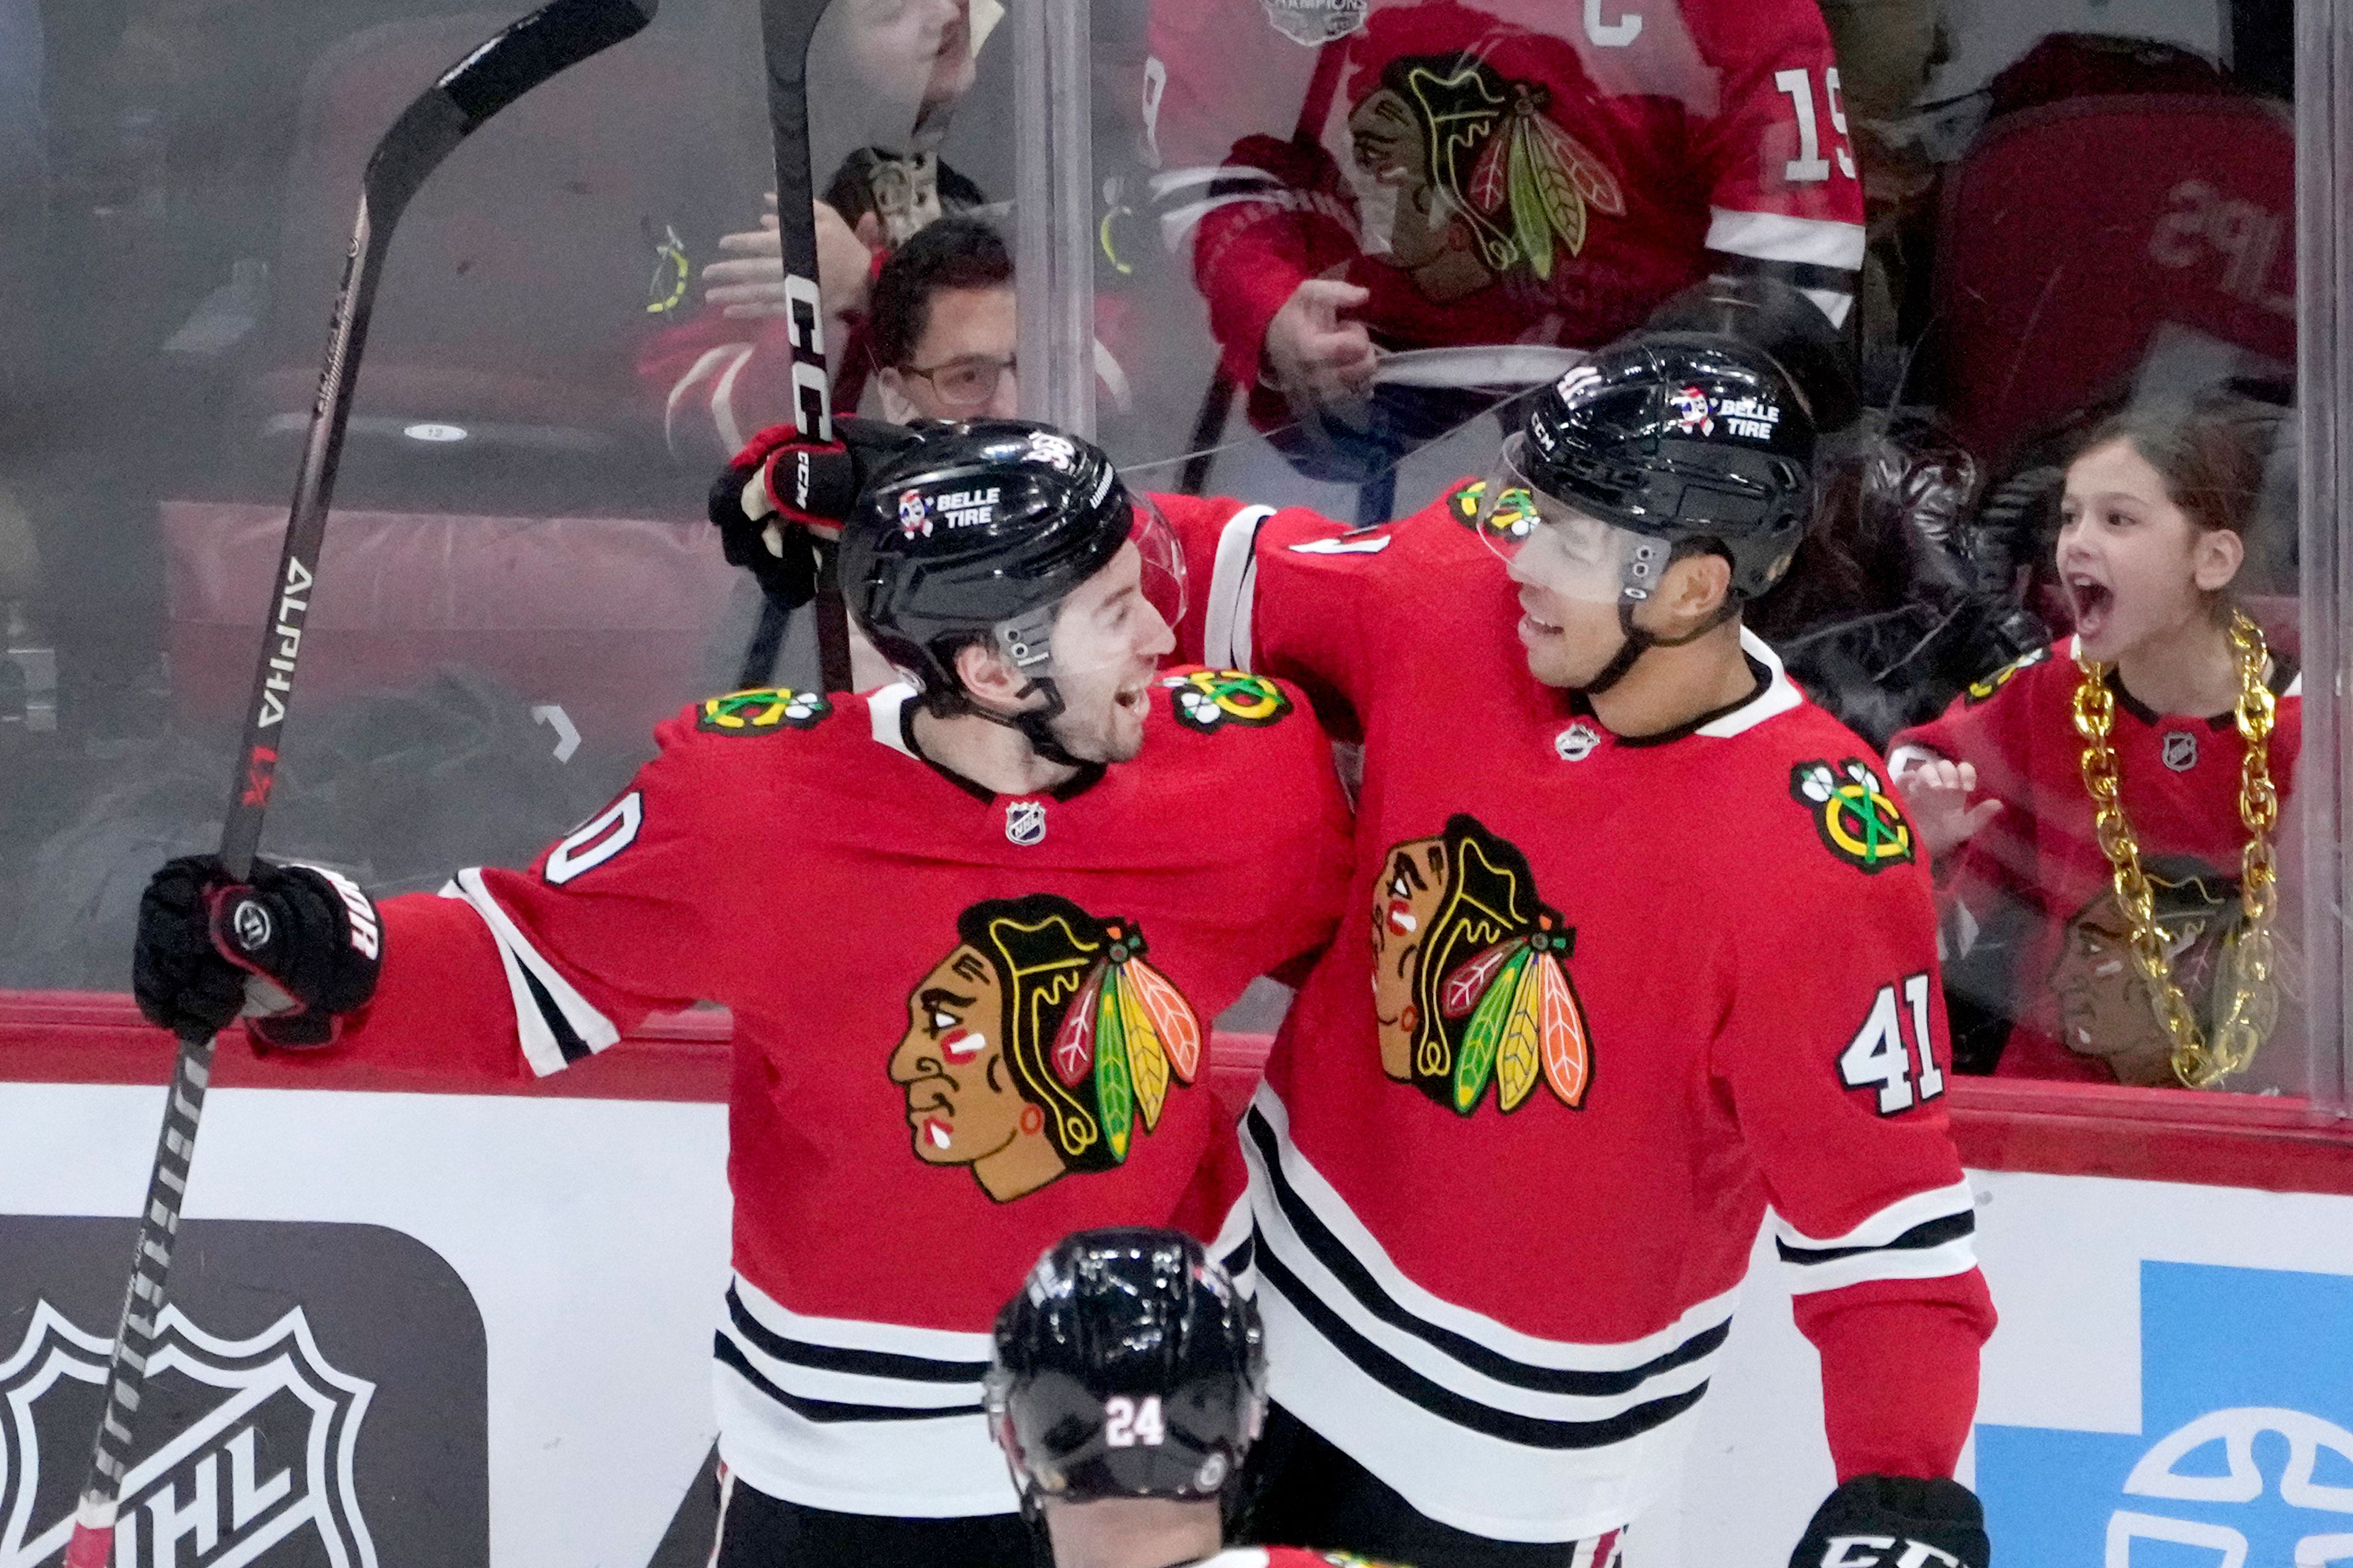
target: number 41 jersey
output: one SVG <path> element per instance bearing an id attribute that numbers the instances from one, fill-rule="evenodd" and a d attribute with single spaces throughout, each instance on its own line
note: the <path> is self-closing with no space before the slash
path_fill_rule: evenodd
<path id="1" fill-rule="evenodd" d="M 1216 563 L 1196 635 L 1232 662 L 1290 677 L 1360 725 L 1365 754 L 1356 822 L 1355 906 L 1288 1017 L 1245 1123 L 1272 1398 L 1435 1520 L 1497 1540 L 1578 1542 L 1624 1526 L 1662 1492 L 1728 1333 L 1736 1295 L 1768 1206 L 1804 1329 L 1822 1351 L 1830 1441 L 1841 1473 L 1949 1475 L 1974 1409 L 1978 1346 L 1992 1320 L 1972 1254 L 1973 1203 L 1944 1121 L 1946 1037 L 1926 869 L 1876 755 L 1798 691 L 1762 641 L 1746 640 L 1753 693 L 1678 732 L 1633 741 L 1610 734 L 1581 700 L 1535 680 L 1514 630 L 1521 611 L 1502 563 L 1472 530 L 1477 498 L 1467 485 L 1412 518 L 1357 532 L 1308 513 L 1163 497 L 1191 559 Z"/>
<path id="2" fill-rule="evenodd" d="M 734 1277 L 715 1344 L 721 1456 L 744 1483 L 765 1494 L 837 1511 L 916 1518 L 1009 1513 L 1018 1502 L 980 1409 L 993 1321 L 1040 1253 L 1074 1228 L 1176 1224 L 1214 1244 L 1232 1205 L 1203 1166 L 1232 1158 L 1231 1124 L 1209 1085 L 1208 1026 L 1250 980 L 1322 945 L 1341 906 L 1347 816 L 1324 736 L 1291 691 L 1248 675 L 1171 672 L 1154 690 L 1142 755 L 1045 795 L 997 797 L 925 763 L 913 743 L 906 687 L 833 700 L 771 690 L 712 699 L 662 727 L 659 752 L 616 801 L 522 871 L 465 869 L 444 892 L 386 900 L 384 968 L 375 1003 L 347 1038 L 364 1051 L 372 1031 L 492 1076 L 555 1072 L 604 1048 L 649 1011 L 714 1000 L 734 1014 L 729 1163 Z M 1247 1239 L 1238 1215 L 1224 1251 Z"/>

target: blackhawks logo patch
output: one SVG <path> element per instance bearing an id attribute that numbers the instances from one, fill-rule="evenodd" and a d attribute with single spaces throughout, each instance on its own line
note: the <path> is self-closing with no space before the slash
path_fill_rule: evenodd
<path id="1" fill-rule="evenodd" d="M 1254 727 L 1271 724 L 1292 710 L 1292 703 L 1281 689 L 1271 681 L 1244 671 L 1228 670 L 1198 670 L 1164 679 L 1162 685 L 1170 690 L 1173 714 L 1181 724 L 1208 733 L 1229 722 Z"/>
<path id="2" fill-rule="evenodd" d="M 1825 760 L 1800 763 L 1791 770 L 1790 792 L 1793 799 L 1810 809 L 1819 837 L 1834 856 L 1868 873 L 1915 859 L 1911 828 L 1874 768 L 1854 758 L 1846 758 L 1834 769 Z"/>
<path id="3" fill-rule="evenodd" d="M 1482 512 L 1486 504 L 1487 480 L 1480 479 L 1461 484 L 1445 498 L 1449 512 L 1459 524 L 1475 532 L 1483 531 L 1514 540 L 1525 540 L 1539 520 L 1531 494 L 1516 485 L 1506 489 L 1482 521 Z"/>
<path id="4" fill-rule="evenodd" d="M 985 1192 L 997 1202 L 1011 1202 L 1072 1173 L 1109 1171 L 1124 1164 L 1136 1142 L 1155 1129 L 1175 1087 L 1192 1085 L 1203 1070 L 1205 1031 L 1193 1007 L 1171 981 L 1147 962 L 1145 934 L 1132 919 L 1095 917 L 1064 897 L 1038 893 L 974 904 L 957 917 L 958 943 L 917 981 L 908 999 L 908 1027 L 888 1063 L 889 1077 L 902 1089 L 914 1155 L 928 1165 L 967 1165 Z"/>
<path id="5" fill-rule="evenodd" d="M 2026 654 L 1990 674 L 1972 682 L 1966 688 L 1965 705 L 1975 706 L 1990 699 L 2020 673 L 2048 659 L 2052 650 L 2047 646 Z"/>
<path id="6" fill-rule="evenodd" d="M 702 702 L 696 722 L 697 731 L 714 733 L 754 734 L 783 728 L 811 729 L 831 712 L 831 705 L 822 694 L 783 689 L 754 689 L 709 698 Z"/>
<path id="7" fill-rule="evenodd" d="M 1595 1062 L 1589 1029 L 1568 968 L 1576 935 L 1558 911 L 1540 902 L 1525 855 L 1466 814 L 1457 814 L 1440 835 L 1394 846 L 1374 890 L 1375 1005 L 1383 1069 L 1464 1117 L 1474 1113 L 1493 1083 L 1498 1109 L 1508 1114 L 1526 1102 L 1540 1081 L 1565 1107 L 1579 1109 L 1591 1085 Z"/>

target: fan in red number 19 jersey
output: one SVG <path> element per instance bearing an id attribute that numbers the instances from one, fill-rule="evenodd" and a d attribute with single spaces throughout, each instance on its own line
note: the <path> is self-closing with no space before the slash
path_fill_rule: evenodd
<path id="1" fill-rule="evenodd" d="M 1780 575 L 1802 531 L 1812 423 L 1801 392 L 1757 348 L 1720 335 L 1669 332 L 1629 339 L 1543 395 L 1493 475 L 1397 523 L 1355 531 L 1306 512 L 1164 497 L 1194 559 L 1215 562 L 1215 586 L 1188 628 L 1218 660 L 1288 676 L 1362 730 L 1354 920 L 1307 980 L 1244 1123 L 1275 1415 L 1296 1457 L 1271 1468 L 1260 1539 L 1308 1541 L 1431 1563 L 1517 1561 L 1482 1543 L 1558 1543 L 1566 1565 L 1658 1500 L 1721 1353 L 1755 1237 L 1769 1206 L 1801 1327 L 1821 1351 L 1830 1447 L 1849 1486 L 1932 1487 L 1928 1516 L 1965 1533 L 1977 1504 L 1949 1479 L 1975 1406 L 1978 1350 L 1993 1317 L 1972 1253 L 1973 1205 L 1944 1120 L 1946 1037 L 1927 871 L 1878 758 L 1797 690 L 1766 645 L 1738 628 L 1737 605 Z M 1913 1535 L 1972 1563 L 1983 1558 L 1924 1527 Z"/>

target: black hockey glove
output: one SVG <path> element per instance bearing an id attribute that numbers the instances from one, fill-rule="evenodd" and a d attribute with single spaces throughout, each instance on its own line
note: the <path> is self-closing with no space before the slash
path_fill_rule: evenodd
<path id="1" fill-rule="evenodd" d="M 153 876 L 142 898 L 133 961 L 133 990 L 146 1018 L 176 1033 L 196 1026 L 216 1031 L 249 1010 L 248 1032 L 269 1045 L 300 1048 L 332 1043 L 340 1016 L 364 1006 L 373 995 L 381 962 L 382 927 L 374 905 L 357 885 L 338 874 L 309 867 L 256 862 L 249 884 L 236 884 L 215 857 L 188 857 L 170 861 Z M 268 1014 L 249 1005 L 247 980 L 258 974 L 292 1000 L 292 1008 Z"/>
<path id="2" fill-rule="evenodd" d="M 867 476 L 909 442 L 921 438 L 916 428 L 842 416 L 833 422 L 838 439 L 824 443 L 803 437 L 793 424 L 772 426 L 755 435 L 714 481 L 709 499 L 708 514 L 720 531 L 726 561 L 752 572 L 768 597 L 785 609 L 796 609 L 814 597 L 818 583 L 818 537 L 831 538 L 851 513 Z"/>
<path id="3" fill-rule="evenodd" d="M 1990 1551 L 1979 1500 L 1968 1488 L 1954 1480 L 1869 1475 L 1852 1478 L 1834 1490 L 1816 1512 L 1791 1557 L 1791 1568 L 1989 1568 Z"/>

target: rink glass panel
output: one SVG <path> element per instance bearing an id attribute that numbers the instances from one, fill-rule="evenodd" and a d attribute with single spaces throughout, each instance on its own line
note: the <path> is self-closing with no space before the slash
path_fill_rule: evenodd
<path id="1" fill-rule="evenodd" d="M 1758 272 L 1805 290 L 1839 320 L 1862 413 L 1823 447 L 1814 528 L 1788 580 L 1748 612 L 1809 690 L 1881 751 L 2014 660 L 2067 638 L 2075 614 L 2053 563 L 2064 470 L 2097 425 L 2118 414 L 2228 429 L 2246 561 L 2235 585 L 2281 665 L 2311 664 L 2316 748 L 2292 771 L 2277 741 L 2280 1019 L 2253 1064 L 2225 1087 L 2341 1102 L 2337 944 L 2306 931 L 2306 902 L 2334 896 L 2335 858 L 2304 830 L 2308 808 L 2333 825 L 2337 795 L 2327 673 L 2337 666 L 2331 400 L 2299 399 L 2297 19 L 2284 5 L 2066 5 L 2035 10 L 1903 3 L 1365 5 L 1336 0 L 1092 6 L 1093 207 L 1051 217 L 1096 233 L 1096 429 L 1134 482 L 1316 509 L 1370 525 L 1408 515 L 1481 474 L 1533 392 L 1713 271 Z M 2042 888 L 2028 870 L 1948 929 L 1965 1068 L 1994 1068 L 2021 1020 L 2039 1025 L 2060 1077 L 2115 1081 L 2105 1065 L 2055 1042 L 2086 1028 L 2157 1037 L 2105 883 Z M 2136 826 L 2153 868 L 2158 930 L 2201 1026 L 2236 947 L 2240 740 L 2228 722 L 2126 773 L 2183 762 L 2228 773 L 2202 859 L 2161 819 Z M 2060 731 L 2059 806 L 2089 818 L 2072 728 Z M 2308 137 L 2329 88 L 2306 88 Z"/>
<path id="2" fill-rule="evenodd" d="M 609 800 L 682 704 L 739 686 L 761 628 L 757 591 L 722 559 L 703 510 L 712 474 L 746 436 L 791 416 L 791 357 L 776 285 L 735 317 L 707 299 L 712 265 L 757 255 L 722 241 L 758 230 L 776 174 L 757 0 L 667 0 L 643 33 L 529 94 L 454 152 L 398 223 L 376 301 L 263 848 L 344 869 L 379 893 L 433 889 L 466 864 L 520 864 Z M 451 3 L 57 5 L 0 5 L 0 260 L 9 292 L 0 374 L 8 433 L 0 463 L 0 987 L 125 991 L 138 889 L 164 858 L 213 848 L 366 153 L 406 101 L 522 11 Z M 1010 219 L 1012 63 L 1005 35 L 951 1 L 860 0 L 829 8 L 811 52 L 810 184 L 850 210 L 839 238 L 923 153 Z M 777 640 L 756 679 L 810 684 L 815 644 L 805 626 Z"/>
<path id="3" fill-rule="evenodd" d="M 2267 429 L 2250 525 L 2251 605 L 2278 647 L 2328 676 L 2339 666 L 2335 397 L 2339 340 L 2327 51 L 2293 46 L 2333 36 L 2332 7 L 2262 2 L 1941 7 L 1908 0 L 1442 5 L 1345 0 L 1139 0 L 1008 13 L 984 0 L 842 0 L 812 55 L 811 182 L 892 243 L 930 211 L 977 210 L 1021 260 L 1021 403 L 1093 429 L 1138 484 L 1305 505 L 1371 523 L 1408 514 L 1482 470 L 1525 395 L 1718 266 L 1773 273 L 1840 312 L 1864 412 L 1824 461 L 1816 538 L 1755 620 L 1815 693 L 1879 746 L 2031 642 L 2013 611 L 2066 629 L 2051 565 L 2055 470 L 2101 413 L 2232 390 Z M 711 472 L 738 439 L 791 412 L 780 319 L 727 317 L 703 297 L 722 237 L 757 229 L 773 164 L 755 4 L 670 0 L 647 33 L 521 103 L 448 161 L 404 221 L 379 299 L 267 847 L 347 869 L 384 893 L 434 887 L 456 865 L 519 862 L 606 801 L 679 703 L 742 681 L 812 679 L 809 627 L 773 634 L 700 519 Z M 406 97 L 507 17 L 451 5 L 37 6 L 1 7 L 0 263 L 12 288 L 0 365 L 0 586 L 10 652 L 0 676 L 0 985 L 121 990 L 137 889 L 162 858 L 210 847 L 364 152 Z M 2230 1085 L 2343 1103 L 2340 943 L 2303 916 L 2338 900 L 2334 679 L 2312 679 L 2307 746 L 2278 836 L 2288 1004 L 2255 1068 Z M 902 415 L 869 338 L 834 332 L 839 407 Z"/>

